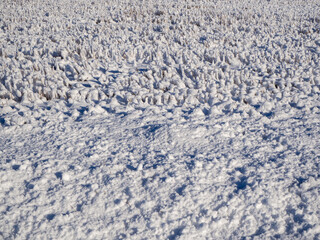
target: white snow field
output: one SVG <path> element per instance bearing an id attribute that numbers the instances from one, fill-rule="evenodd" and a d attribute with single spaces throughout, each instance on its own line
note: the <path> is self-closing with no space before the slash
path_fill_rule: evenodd
<path id="1" fill-rule="evenodd" d="M 0 239 L 289 239 L 320 239 L 320 2 L 316 0 L 244 0 L 216 1 L 167 0 L 159 1 L 137 0 L 0 0 Z"/>

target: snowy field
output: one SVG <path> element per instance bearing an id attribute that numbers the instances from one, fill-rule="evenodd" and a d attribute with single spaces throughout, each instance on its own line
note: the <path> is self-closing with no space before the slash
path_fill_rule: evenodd
<path id="1" fill-rule="evenodd" d="M 320 239 L 320 2 L 316 0 L 264 0 L 218 1 L 166 0 L 160 1 L 130 0 L 0 0 L 0 239 L 262 239 Z"/>

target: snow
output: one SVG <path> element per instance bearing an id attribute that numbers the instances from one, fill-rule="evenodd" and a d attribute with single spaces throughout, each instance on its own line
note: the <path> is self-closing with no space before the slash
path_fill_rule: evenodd
<path id="1" fill-rule="evenodd" d="M 166 0 L 160 1 L 46 0 L 4 1 L 0 3 L 0 234 L 3 239 L 237 239 L 245 238 L 269 239 L 316 239 L 320 237 L 320 97 L 320 44 L 319 1 L 271 1 L 183 1 Z"/>

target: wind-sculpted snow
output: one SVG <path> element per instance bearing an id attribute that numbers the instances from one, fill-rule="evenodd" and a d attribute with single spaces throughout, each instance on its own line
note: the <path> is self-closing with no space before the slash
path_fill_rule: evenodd
<path id="1" fill-rule="evenodd" d="M 319 89 L 320 29 L 319 4 L 311 3 L 302 6 L 298 0 L 286 5 L 281 1 L 239 2 L 230 4 L 223 2 L 192 2 L 180 3 L 172 1 L 165 1 L 158 4 L 154 3 L 131 2 L 109 3 L 105 1 L 69 1 L 48 1 L 44 6 L 38 1 L 17 2 L 3 1 L 1 10 L 0 97 L 2 105 L 14 107 L 16 103 L 34 102 L 39 103 L 60 99 L 71 103 L 104 101 L 112 106 L 116 104 L 143 107 L 150 105 L 165 106 L 198 106 L 209 109 L 216 108 L 217 103 L 230 103 L 233 111 L 241 111 L 244 105 L 248 111 L 260 113 L 269 112 L 278 105 L 283 105 L 313 108 L 318 104 Z M 306 106 L 302 99 L 312 99 Z"/>
<path id="2" fill-rule="evenodd" d="M 0 238 L 9 239 L 268 239 L 320 239 L 320 97 L 320 5 L 318 1 L 251 0 L 231 1 L 183 1 L 165 0 L 161 1 L 49 0 L 1 0 L 0 5 Z"/>

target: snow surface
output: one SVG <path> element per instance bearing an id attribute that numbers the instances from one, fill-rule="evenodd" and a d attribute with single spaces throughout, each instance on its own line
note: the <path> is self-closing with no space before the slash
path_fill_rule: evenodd
<path id="1" fill-rule="evenodd" d="M 252 0 L 232 1 L 157 1 L 49 0 L 1 0 L 0 6 L 0 238 L 7 239 L 281 239 L 320 239 L 320 5 L 318 1 Z"/>

